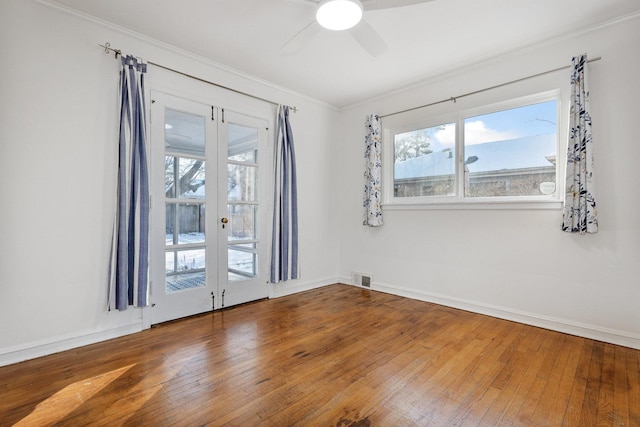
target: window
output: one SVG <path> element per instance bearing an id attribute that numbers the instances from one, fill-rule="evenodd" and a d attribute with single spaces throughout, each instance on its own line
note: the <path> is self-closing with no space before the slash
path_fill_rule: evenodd
<path id="1" fill-rule="evenodd" d="M 446 138 L 443 134 L 452 132 L 455 136 L 455 123 L 449 123 L 400 133 L 394 136 L 394 197 L 441 196 L 452 196 L 456 194 L 455 165 L 455 145 L 443 147 L 438 143 Z"/>
<path id="2" fill-rule="evenodd" d="M 392 204 L 423 204 L 558 201 L 556 159 L 558 143 L 558 98 L 548 94 L 495 106 L 466 111 L 444 120 L 439 120 L 387 130 L 386 136 L 393 142 L 393 164 L 392 181 L 387 199 Z"/>

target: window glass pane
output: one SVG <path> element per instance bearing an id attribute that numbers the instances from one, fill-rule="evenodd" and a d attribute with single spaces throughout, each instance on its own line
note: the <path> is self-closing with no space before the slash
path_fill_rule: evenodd
<path id="1" fill-rule="evenodd" d="M 187 203 L 184 204 L 166 203 L 166 245 L 185 244 L 197 244 L 205 242 L 205 204 Z"/>
<path id="2" fill-rule="evenodd" d="M 230 282 L 244 280 L 258 276 L 257 275 L 257 246 L 254 242 L 253 244 L 245 244 L 228 246 L 228 277 Z"/>
<path id="3" fill-rule="evenodd" d="M 464 163 L 465 197 L 525 196 L 551 194 L 555 193 L 556 173 L 557 122 L 557 102 L 555 100 L 468 118 L 464 119 L 464 140 L 465 144 Z"/>
<path id="4" fill-rule="evenodd" d="M 394 197 L 441 196 L 455 195 L 455 163 L 456 159 L 455 146 L 456 126 L 454 122 L 442 125 L 410 131 L 394 135 Z"/>
<path id="5" fill-rule="evenodd" d="M 165 138 L 166 150 L 175 153 L 196 155 L 201 156 L 205 156 L 205 117 L 168 109 L 165 109 Z"/>
<path id="6" fill-rule="evenodd" d="M 237 164 L 228 164 L 228 201 L 256 201 L 257 174 L 257 167 Z"/>
<path id="7" fill-rule="evenodd" d="M 229 160 L 253 163 L 257 163 L 258 135 L 258 128 L 243 126 L 231 123 L 227 126 L 228 132 L 228 158 Z"/>
<path id="8" fill-rule="evenodd" d="M 257 205 L 251 205 L 229 204 L 228 207 L 229 216 L 228 231 L 229 240 L 256 240 L 256 219 Z"/>

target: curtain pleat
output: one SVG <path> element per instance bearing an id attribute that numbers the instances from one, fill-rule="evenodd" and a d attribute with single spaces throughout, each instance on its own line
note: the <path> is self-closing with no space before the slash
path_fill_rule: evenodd
<path id="1" fill-rule="evenodd" d="M 595 193 L 595 183 L 593 163 L 593 145 L 591 129 L 590 101 L 589 96 L 587 54 L 572 58 L 571 91 L 569 129 L 569 138 L 567 154 L 566 177 L 566 187 L 562 231 L 582 234 L 598 232 L 598 223 Z"/>
<path id="2" fill-rule="evenodd" d="M 296 167 L 293 136 L 289 120 L 289 107 L 279 105 L 277 119 L 277 132 L 274 163 L 274 202 L 270 273 L 270 282 L 275 283 L 299 278 L 298 233 L 297 188 Z"/>
<path id="3" fill-rule="evenodd" d="M 148 305 L 149 201 L 149 183 L 146 145 L 145 118 L 146 112 L 144 78 L 147 64 L 132 56 L 122 56 L 121 60 L 120 85 L 120 119 L 117 186 L 117 200 L 113 233 L 109 281 L 109 292 L 108 309 L 124 310 L 129 306 L 142 307 Z"/>
<path id="4" fill-rule="evenodd" d="M 364 212 L 364 216 L 363 225 L 374 227 L 383 226 L 383 219 L 381 205 L 381 185 L 382 175 L 380 126 L 380 122 L 378 116 L 374 114 L 367 116 L 365 126 L 365 149 L 364 153 L 365 165 L 365 181 L 363 202 Z"/>

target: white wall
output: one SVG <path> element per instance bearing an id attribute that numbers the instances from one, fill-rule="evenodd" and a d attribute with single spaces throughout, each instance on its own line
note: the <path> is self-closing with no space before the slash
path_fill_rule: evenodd
<path id="1" fill-rule="evenodd" d="M 115 168 L 118 63 L 96 45 L 104 42 L 148 59 L 240 90 L 301 108 L 292 118 L 299 166 L 302 279 L 272 287 L 273 297 L 350 278 L 351 271 L 373 274 L 375 289 L 430 300 L 629 345 L 640 348 L 640 221 L 634 220 L 640 210 L 635 174 L 640 151 L 635 123 L 640 116 L 638 72 L 626 71 L 640 65 L 636 52 L 640 37 L 638 18 L 592 32 L 519 52 L 338 112 L 321 103 L 225 69 L 175 49 L 30 0 L 0 0 L 0 51 L 4 59 L 0 74 L 0 356 L 0 365 L 140 330 L 143 311 L 106 312 L 106 282 Z M 568 63 L 571 56 L 585 51 L 604 60 L 592 65 L 592 90 L 600 227 L 596 236 L 574 236 L 559 232 L 560 211 L 387 211 L 382 229 L 361 227 L 363 123 L 366 113 L 384 114 L 510 80 Z M 470 107 L 565 85 L 567 74 L 558 74 L 426 110 L 424 114 L 439 114 L 454 108 Z"/>
<path id="2" fill-rule="evenodd" d="M 638 195 L 640 147 L 638 127 L 640 88 L 639 72 L 640 58 L 635 53 L 640 43 L 640 17 L 634 16 L 624 21 L 512 53 L 411 88 L 351 107 L 342 113 L 343 133 L 339 151 L 341 192 L 340 271 L 342 279 L 349 282 L 352 272 L 372 274 L 374 289 L 404 295 L 640 348 L 640 199 Z M 367 114 L 375 113 L 381 115 L 436 101 L 570 64 L 571 57 L 585 52 L 591 57 L 602 56 L 602 60 L 591 65 L 591 88 L 600 230 L 597 235 L 578 236 L 560 232 L 561 210 L 462 210 L 384 211 L 385 225 L 378 229 L 361 226 L 364 120 Z M 423 110 L 417 115 L 434 116 L 553 89 L 568 87 L 569 70 L 542 77 Z"/>
<path id="3" fill-rule="evenodd" d="M 0 5 L 0 52 L 2 56 L 0 109 L 0 272 L 0 365 L 140 330 L 142 326 L 142 310 L 133 308 L 122 312 L 106 312 L 106 285 L 112 217 L 116 150 L 118 62 L 97 46 L 109 41 L 113 46 L 155 62 L 258 96 L 297 107 L 301 110 L 292 116 L 299 172 L 302 279 L 273 287 L 271 294 L 276 296 L 337 281 L 338 260 L 337 242 L 335 180 L 332 163 L 336 128 L 329 125 L 338 119 L 338 112 L 327 106 L 291 92 L 256 80 L 147 39 L 29 0 L 1 0 Z"/>

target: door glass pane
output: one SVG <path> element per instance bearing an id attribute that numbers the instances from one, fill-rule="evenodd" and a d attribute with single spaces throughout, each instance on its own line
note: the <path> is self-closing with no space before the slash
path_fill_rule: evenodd
<path id="1" fill-rule="evenodd" d="M 228 252 L 228 260 L 229 282 L 244 280 L 248 278 L 252 278 L 257 276 L 257 244 L 254 243 L 250 244 L 229 245 Z"/>
<path id="2" fill-rule="evenodd" d="M 428 128 L 419 129 L 394 135 L 394 197 L 447 196 L 455 195 L 455 123 L 449 123 Z"/>
<path id="3" fill-rule="evenodd" d="M 178 173 L 176 168 L 178 159 L 172 156 L 165 156 L 165 187 L 164 185 L 165 193 L 165 197 L 170 198 L 175 198 L 175 187 L 176 177 Z"/>
<path id="4" fill-rule="evenodd" d="M 229 221 L 227 231 L 228 245 L 228 282 L 237 282 L 256 278 L 258 269 L 257 241 L 258 201 L 259 197 L 258 190 L 258 141 L 259 135 L 258 128 L 233 123 L 229 123 L 228 128 L 227 192 Z M 250 243 L 243 243 L 243 241 L 253 241 Z"/>
<path id="5" fill-rule="evenodd" d="M 192 250 L 167 250 L 165 255 L 166 289 L 169 292 L 198 287 L 202 287 L 206 285 L 205 261 L 205 248 Z"/>
<path id="6" fill-rule="evenodd" d="M 233 161 L 253 163 L 257 163 L 258 131 L 256 128 L 230 123 L 228 126 L 228 159 Z"/>
<path id="7" fill-rule="evenodd" d="M 178 193 L 180 198 L 188 198 L 203 199 L 205 196 L 205 163 L 203 160 L 199 160 L 183 158 L 178 158 L 179 163 L 178 178 Z"/>
<path id="8" fill-rule="evenodd" d="M 165 250 L 166 291 L 170 292 L 192 288 L 206 286 L 205 257 L 205 172 L 205 135 L 206 117 L 169 109 L 165 109 L 164 135 L 165 139 L 165 196 L 166 200 L 165 219 L 165 244 L 172 247 Z M 190 245 L 184 249 L 179 245 Z M 195 201 L 190 203 L 184 199 Z M 182 203 L 177 201 L 183 199 Z"/>
<path id="9" fill-rule="evenodd" d="M 187 244 L 197 244 L 205 242 L 205 205 L 194 203 L 166 203 L 166 245 Z"/>
<path id="10" fill-rule="evenodd" d="M 183 273 L 205 268 L 205 248 L 200 249 L 180 250 L 166 250 L 166 274 Z"/>
<path id="11" fill-rule="evenodd" d="M 236 164 L 228 164 L 228 201 L 256 201 L 257 174 L 257 167 L 248 165 Z"/>
<path id="12" fill-rule="evenodd" d="M 182 112 L 169 109 L 165 109 L 165 143 L 167 152 L 204 156 L 205 152 L 205 117 Z"/>
<path id="13" fill-rule="evenodd" d="M 248 151 L 241 153 L 231 156 L 229 156 L 229 160 L 234 161 L 252 163 L 256 163 L 257 161 L 256 157 L 257 153 L 256 151 Z"/>
<path id="14" fill-rule="evenodd" d="M 180 198 L 197 199 L 204 199 L 205 195 L 205 160 L 169 156 L 165 156 L 165 196 L 168 198 L 176 198 L 176 190 Z"/>
<path id="15" fill-rule="evenodd" d="M 166 245 L 174 245 L 178 243 L 177 233 L 178 231 L 176 225 L 176 203 L 166 203 L 165 226 L 165 234 L 166 238 L 165 241 Z"/>
<path id="16" fill-rule="evenodd" d="M 228 231 L 228 238 L 230 241 L 241 240 L 252 240 L 256 239 L 256 223 L 257 205 L 249 205 L 229 204 L 228 207 L 229 216 Z"/>

